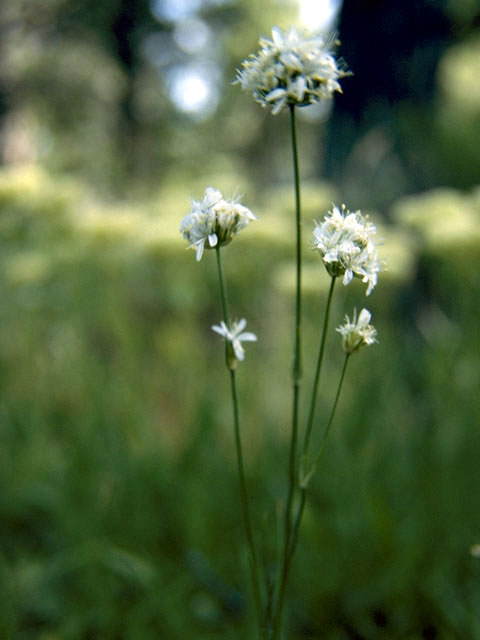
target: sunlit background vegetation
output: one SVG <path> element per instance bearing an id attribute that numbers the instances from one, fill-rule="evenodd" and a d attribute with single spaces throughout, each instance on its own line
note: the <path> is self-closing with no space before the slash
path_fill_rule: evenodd
<path id="1" fill-rule="evenodd" d="M 339 33 L 339 52 L 355 75 L 343 81 L 344 92 L 325 108 L 299 109 L 306 247 L 313 227 L 334 202 L 361 209 L 378 225 L 388 270 L 369 299 L 358 282 L 337 292 L 332 321 L 338 325 L 346 311 L 368 305 L 379 334 L 379 344 L 352 359 L 335 427 L 313 485 L 288 598 L 288 638 L 338 640 L 480 639 L 480 408 L 479 402 L 480 194 L 480 13 L 476 0 L 302 0 L 17 0 L 0 4 L 0 638 L 16 640 L 194 640 L 250 638 L 249 597 L 223 350 L 209 326 L 221 319 L 214 262 L 208 251 L 199 265 L 178 233 L 179 221 L 209 184 L 231 195 L 236 189 L 259 218 L 225 252 L 234 316 L 245 317 L 259 338 L 238 373 L 249 484 L 266 576 L 273 569 L 286 476 L 292 324 L 292 174 L 286 114 L 273 117 L 231 83 L 237 67 L 274 25 L 302 24 Z M 316 351 L 327 279 L 317 256 L 306 250 L 305 361 Z M 341 362 L 338 339 L 331 336 L 320 418 L 329 410 Z M 306 390 L 312 373 L 306 366 Z"/>

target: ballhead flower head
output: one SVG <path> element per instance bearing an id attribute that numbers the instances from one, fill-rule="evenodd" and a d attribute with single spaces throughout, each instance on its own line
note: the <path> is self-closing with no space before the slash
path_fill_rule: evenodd
<path id="1" fill-rule="evenodd" d="M 212 326 L 212 330 L 224 337 L 227 343 L 227 364 L 230 369 L 235 369 L 238 365 L 238 361 L 243 361 L 245 357 L 245 352 L 241 343 L 249 341 L 256 341 L 257 339 L 256 335 L 250 332 L 243 332 L 244 327 L 248 324 L 244 318 L 239 321 L 234 321 L 230 330 L 223 320 L 219 325 Z"/>
<path id="2" fill-rule="evenodd" d="M 228 244 L 236 234 L 252 220 L 257 220 L 250 210 L 234 200 L 225 200 L 220 191 L 207 186 L 203 201 L 192 201 L 192 211 L 184 217 L 180 225 L 180 231 L 185 239 L 190 242 L 189 248 L 195 248 L 197 261 L 201 260 L 205 248 L 212 248 Z"/>
<path id="3" fill-rule="evenodd" d="M 313 233 L 314 237 L 313 248 L 319 251 L 326 268 L 332 277 L 343 276 L 344 285 L 349 284 L 354 277 L 361 278 L 363 282 L 368 284 L 366 294 L 369 295 L 377 283 L 377 274 L 383 268 L 378 258 L 375 241 L 376 227 L 367 220 L 359 211 L 351 212 L 342 205 L 341 210 L 335 205 L 321 223 L 316 223 Z"/>
<path id="4" fill-rule="evenodd" d="M 331 40 L 326 40 L 318 35 L 309 35 L 301 33 L 293 26 L 284 33 L 276 26 L 272 31 L 272 39 L 260 39 L 260 50 L 256 55 L 252 55 L 242 63 L 243 70 L 237 70 L 237 77 L 234 83 L 240 84 L 244 90 L 251 91 L 255 100 L 265 107 L 271 107 L 274 115 L 278 113 L 288 104 L 303 106 L 331 98 L 335 91 L 342 92 L 338 80 L 350 74 L 336 60 L 330 50 Z"/>
<path id="5" fill-rule="evenodd" d="M 336 329 L 342 336 L 342 346 L 345 353 L 349 355 L 359 350 L 362 346 L 374 344 L 376 341 L 377 330 L 370 324 L 371 316 L 370 312 L 364 308 L 360 313 L 357 321 L 355 309 L 352 321 L 350 321 L 349 317 L 345 315 L 345 323 Z"/>

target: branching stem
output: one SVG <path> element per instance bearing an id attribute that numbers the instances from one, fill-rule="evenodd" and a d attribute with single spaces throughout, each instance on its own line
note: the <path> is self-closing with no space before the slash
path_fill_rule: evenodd
<path id="1" fill-rule="evenodd" d="M 315 457 L 314 461 L 311 465 L 311 472 L 312 476 L 325 447 L 335 415 L 343 383 L 350 354 L 346 354 L 341 373 L 334 402 L 326 428 L 324 432 L 320 446 Z M 308 488 L 308 482 L 305 485 L 301 487 L 301 495 L 297 513 L 293 529 L 292 542 L 290 550 L 290 560 L 293 557 L 298 539 L 298 534 L 305 506 Z"/>

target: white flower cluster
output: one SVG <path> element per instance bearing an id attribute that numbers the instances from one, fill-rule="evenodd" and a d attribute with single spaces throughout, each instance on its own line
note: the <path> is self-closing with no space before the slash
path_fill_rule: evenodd
<path id="1" fill-rule="evenodd" d="M 334 92 L 342 92 L 338 79 L 350 74 L 339 65 L 329 49 L 329 43 L 320 36 L 310 36 L 299 33 L 296 28 L 292 27 L 284 33 L 276 26 L 272 30 L 272 39 L 260 39 L 261 50 L 256 55 L 252 55 L 242 63 L 243 70 L 238 70 L 235 82 L 241 85 L 244 90 L 252 91 L 254 99 L 265 107 L 272 106 L 272 114 L 277 114 L 288 104 L 303 106 L 331 98 Z"/>
<path id="2" fill-rule="evenodd" d="M 230 330 L 223 320 L 219 325 L 213 325 L 212 330 L 221 335 L 227 342 L 231 351 L 228 355 L 228 364 L 231 369 L 237 368 L 237 361 L 243 361 L 245 356 L 245 352 L 241 343 L 249 341 L 256 341 L 257 339 L 256 335 L 250 332 L 243 332 L 244 327 L 248 324 L 244 318 L 239 321 L 234 321 Z"/>
<path id="3" fill-rule="evenodd" d="M 362 279 L 363 283 L 368 283 L 366 295 L 369 295 L 377 283 L 377 275 L 382 266 L 378 258 L 376 246 L 374 239 L 376 235 L 376 227 L 367 220 L 359 211 L 351 212 L 342 205 L 341 210 L 335 205 L 329 215 L 325 216 L 323 222 L 317 223 L 313 231 L 314 239 L 314 248 L 320 252 L 323 261 L 330 275 L 336 277 L 343 275 L 343 285 L 349 284 L 354 276 Z"/>
<path id="4" fill-rule="evenodd" d="M 356 351 L 365 345 L 371 345 L 378 341 L 376 340 L 377 330 L 370 324 L 371 316 L 370 312 L 365 308 L 361 310 L 357 321 L 355 309 L 352 321 L 350 321 L 349 317 L 345 315 L 345 323 L 336 329 L 342 336 L 342 346 L 345 353 L 349 355 Z"/>
<path id="5" fill-rule="evenodd" d="M 180 225 L 180 231 L 185 239 L 190 242 L 189 248 L 195 248 L 197 261 L 201 260 L 205 248 L 212 248 L 228 244 L 236 234 L 252 220 L 257 220 L 250 210 L 234 200 L 225 200 L 220 191 L 207 186 L 203 201 L 192 201 L 192 211 L 184 217 Z"/>

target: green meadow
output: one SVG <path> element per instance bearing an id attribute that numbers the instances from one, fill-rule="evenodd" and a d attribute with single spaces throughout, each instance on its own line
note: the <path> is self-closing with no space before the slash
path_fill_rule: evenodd
<path id="1" fill-rule="evenodd" d="M 37 168 L 3 172 L 0 180 L 1 232 L 1 501 L 1 636 L 7 638 L 245 638 L 249 593 L 234 456 L 230 409 L 220 343 L 209 327 L 220 315 L 213 251 L 197 264 L 176 229 L 187 202 L 174 193 L 159 193 L 156 201 L 120 209 L 91 200 L 78 183 L 51 177 Z M 475 399 L 479 383 L 478 282 L 480 194 L 441 190 L 396 202 L 390 224 L 380 228 L 388 268 L 370 299 L 359 282 L 339 291 L 331 320 L 338 325 L 343 319 L 340 308 L 369 304 L 379 335 L 379 345 L 354 357 L 328 447 L 313 482 L 288 599 L 288 625 L 294 638 L 480 638 L 480 561 L 473 545 L 480 543 L 479 406 Z M 249 308 L 249 324 L 259 336 L 238 373 L 248 480 L 266 576 L 274 565 L 284 487 L 288 439 L 292 256 L 281 230 L 289 224 L 289 203 L 261 215 L 226 252 L 233 310 Z M 317 255 L 306 253 L 305 352 L 315 351 L 328 278 Z M 322 420 L 331 404 L 341 360 L 338 337 L 332 335 L 326 347 L 330 376 L 324 383 L 316 435 L 320 436 Z M 451 234 L 452 217 L 461 209 L 465 226 Z M 331 197 L 327 185 L 310 189 L 319 199 Z M 157 215 L 165 201 L 172 202 L 171 215 Z M 306 197 L 305 208 L 322 206 Z M 305 371 L 305 388 L 313 372 Z"/>

